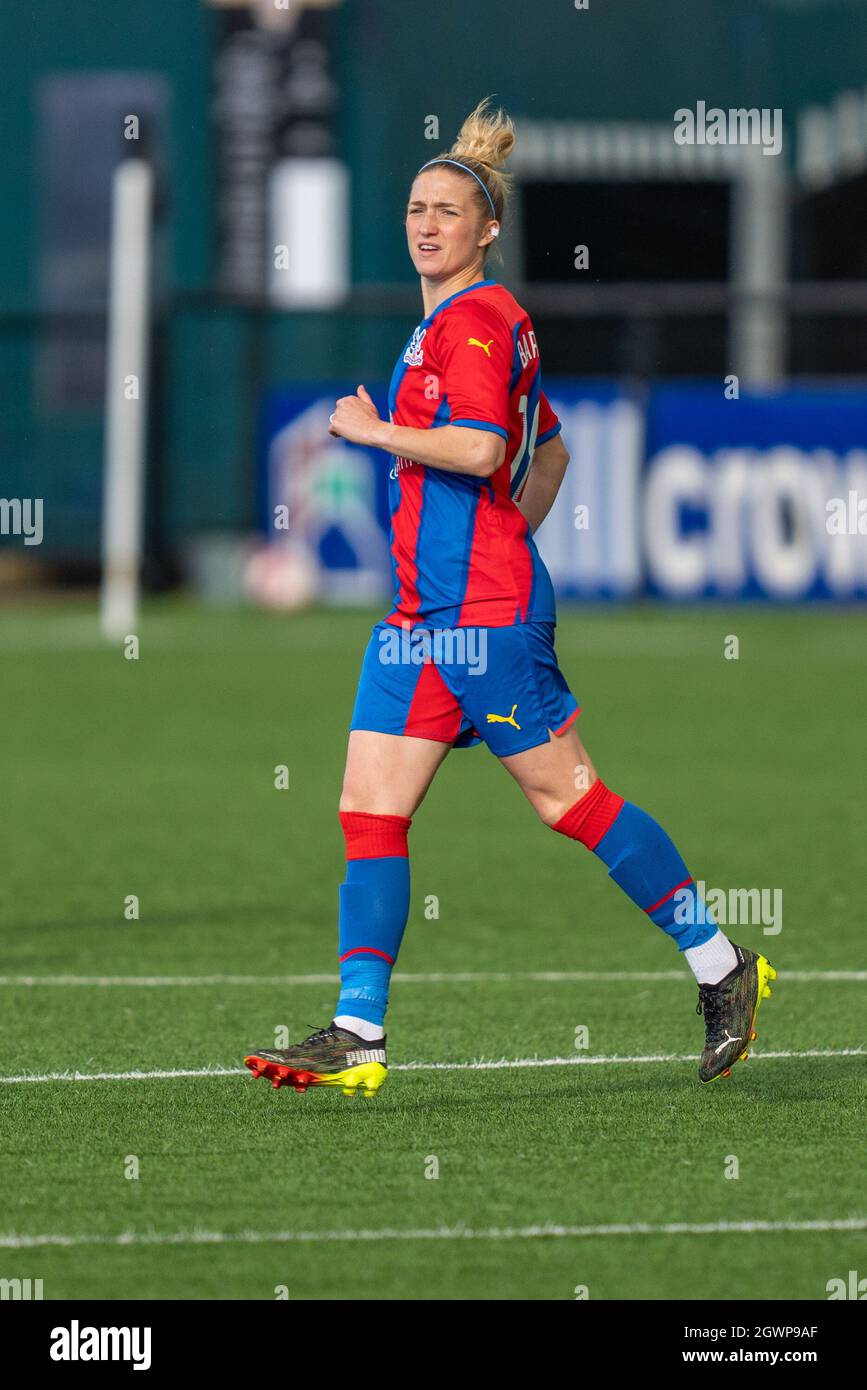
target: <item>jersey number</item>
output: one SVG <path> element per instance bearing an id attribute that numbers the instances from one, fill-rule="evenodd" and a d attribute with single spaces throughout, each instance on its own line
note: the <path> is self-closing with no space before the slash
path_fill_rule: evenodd
<path id="1" fill-rule="evenodd" d="M 531 422 L 528 429 L 528 396 L 525 394 L 520 397 L 518 408 L 522 418 L 522 439 L 511 465 L 511 494 L 514 501 L 519 500 L 527 480 L 537 437 L 539 420 L 539 402 L 537 401 Z"/>

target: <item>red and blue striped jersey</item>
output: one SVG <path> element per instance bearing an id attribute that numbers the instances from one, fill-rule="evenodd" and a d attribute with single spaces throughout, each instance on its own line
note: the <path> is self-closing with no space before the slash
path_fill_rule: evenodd
<path id="1" fill-rule="evenodd" d="M 490 478 L 443 470 L 397 456 L 390 473 L 391 551 L 396 597 L 388 622 L 442 626 L 506 626 L 527 621 L 555 621 L 554 589 L 522 514 L 516 505 L 527 479 L 534 448 L 559 432 L 560 423 L 542 391 L 538 345 L 529 315 L 500 283 L 485 279 L 449 297 L 416 327 L 394 369 L 389 390 L 389 418 L 398 426 L 434 429 L 448 424 L 492 431 L 507 441 L 504 462 Z"/>

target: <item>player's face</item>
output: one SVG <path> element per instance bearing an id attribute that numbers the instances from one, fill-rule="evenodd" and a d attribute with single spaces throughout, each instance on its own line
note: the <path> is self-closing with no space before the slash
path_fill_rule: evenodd
<path id="1" fill-rule="evenodd" d="M 417 176 L 411 189 L 406 218 L 407 239 L 410 257 L 418 274 L 432 281 L 446 280 L 482 261 L 482 243 L 488 240 L 491 220 L 482 221 L 468 179 L 442 166 L 435 166 Z"/>

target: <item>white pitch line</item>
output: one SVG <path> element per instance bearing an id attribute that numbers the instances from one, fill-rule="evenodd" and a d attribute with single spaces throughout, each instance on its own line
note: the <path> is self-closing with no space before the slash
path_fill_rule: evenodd
<path id="1" fill-rule="evenodd" d="M 156 1080 L 182 1078 L 204 1078 L 249 1075 L 247 1068 L 224 1068 L 214 1067 L 195 1069 L 132 1070 L 124 1072 L 111 1072 L 81 1073 L 74 1071 L 0 1076 L 0 1084 L 18 1084 L 52 1082 L 80 1082 Z"/>
<path id="2" fill-rule="evenodd" d="M 607 1065 L 644 1064 L 674 1062 L 697 1062 L 700 1054 L 660 1054 L 621 1056 L 616 1054 L 609 1056 L 587 1056 L 542 1058 L 504 1059 L 463 1063 L 407 1063 L 394 1066 L 394 1071 L 485 1070 L 582 1065 Z M 863 1047 L 849 1049 L 751 1052 L 750 1056 L 759 1060 L 796 1059 L 815 1057 L 850 1056 L 865 1055 Z"/>
<path id="3" fill-rule="evenodd" d="M 651 1054 L 647 1055 L 613 1055 L 477 1060 L 469 1062 L 412 1062 L 394 1065 L 389 1069 L 396 1072 L 443 1071 L 480 1071 L 584 1065 L 626 1065 L 697 1062 L 699 1054 Z M 187 1069 L 133 1070 L 122 1072 L 81 1073 L 73 1071 L 0 1076 L 0 1084 L 19 1084 L 49 1082 L 129 1081 L 186 1078 L 205 1078 L 249 1075 L 247 1068 L 214 1068 Z M 750 1055 L 758 1060 L 797 1059 L 858 1056 L 866 1055 L 863 1046 L 857 1048 L 754 1052 Z"/>
<path id="4" fill-rule="evenodd" d="M 194 976 L 89 976 L 67 975 L 45 976 L 0 976 L 0 986 L 44 987 L 135 987 L 266 986 L 333 985 L 339 981 L 338 974 L 311 974 L 266 976 L 221 974 Z M 546 983 L 612 982 L 616 983 L 686 981 L 692 983 L 692 974 L 679 970 L 650 971 L 428 972 L 394 972 L 391 979 L 396 983 L 477 983 L 522 981 Z M 811 971 L 779 970 L 779 982 L 867 982 L 867 970 L 843 970 Z"/>
<path id="5" fill-rule="evenodd" d="M 867 1229 L 867 1217 L 849 1217 L 837 1219 L 796 1221 L 753 1221 L 704 1223 L 618 1224 L 576 1226 L 548 1224 L 511 1228 L 474 1228 L 462 1226 L 414 1229 L 384 1228 L 376 1230 L 293 1231 L 264 1232 L 246 1231 L 231 1233 L 201 1230 L 172 1233 L 147 1232 L 141 1233 L 128 1232 L 114 1235 L 84 1234 L 0 1235 L 0 1249 L 31 1249 L 49 1247 L 71 1248 L 78 1246 L 159 1246 L 233 1244 L 364 1242 L 419 1240 L 517 1240 L 528 1239 L 737 1234 L 855 1232 Z"/>

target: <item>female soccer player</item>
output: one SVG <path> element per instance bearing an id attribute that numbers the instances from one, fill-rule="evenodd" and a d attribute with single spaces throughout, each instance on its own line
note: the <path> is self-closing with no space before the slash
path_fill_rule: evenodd
<path id="1" fill-rule="evenodd" d="M 574 726 L 579 706 L 558 667 L 554 649 L 555 605 L 552 585 L 532 537 L 554 502 L 568 462 L 558 420 L 542 389 L 538 344 L 530 318 L 505 287 L 485 275 L 486 258 L 502 227 L 509 182 L 500 169 L 515 143 L 512 121 L 485 100 L 468 117 L 450 151 L 424 164 L 412 182 L 405 222 L 409 255 L 420 278 L 424 315 L 397 361 L 389 388 L 389 422 L 382 420 L 365 388 L 338 400 L 329 425 L 332 435 L 391 453 L 390 494 L 395 601 L 392 613 L 374 627 L 363 665 L 352 721 L 339 815 L 346 842 L 347 871 L 339 906 L 340 994 L 332 1023 L 290 1049 L 258 1051 L 244 1061 L 278 1086 L 341 1085 L 345 1093 L 374 1095 L 386 1077 L 385 1015 L 391 974 L 407 921 L 410 893 L 407 832 L 434 776 L 450 749 L 485 741 L 548 827 L 584 845 L 604 862 L 612 879 L 684 954 L 697 979 L 707 1038 L 698 1070 L 702 1082 L 728 1074 L 734 1061 L 746 1057 L 756 1012 L 776 973 L 764 956 L 732 944 L 700 907 L 692 877 L 671 839 L 657 821 L 601 782 Z"/>

